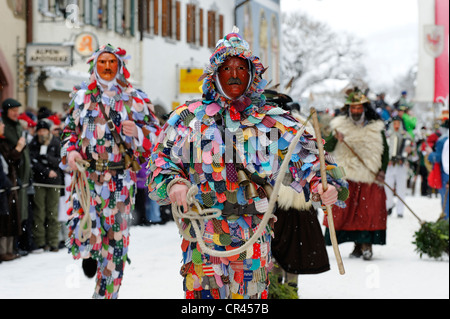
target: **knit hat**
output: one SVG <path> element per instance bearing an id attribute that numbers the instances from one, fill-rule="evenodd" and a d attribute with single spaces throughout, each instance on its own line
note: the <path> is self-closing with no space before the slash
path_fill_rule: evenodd
<path id="1" fill-rule="evenodd" d="M 48 121 L 46 120 L 40 120 L 37 125 L 36 127 L 36 131 L 39 131 L 41 129 L 45 129 L 50 130 L 50 125 Z"/>
<path id="2" fill-rule="evenodd" d="M 23 113 L 19 115 L 18 119 L 23 121 L 27 123 L 28 127 L 36 127 L 37 123 L 30 118 L 26 113 Z"/>

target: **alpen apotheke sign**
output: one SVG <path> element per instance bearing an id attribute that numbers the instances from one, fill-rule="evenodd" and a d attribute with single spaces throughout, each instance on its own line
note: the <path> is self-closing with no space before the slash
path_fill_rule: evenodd
<path id="1" fill-rule="evenodd" d="M 58 44 L 27 44 L 26 61 L 27 67 L 44 67 L 48 66 L 63 67 L 67 67 L 72 66 L 73 58 L 73 46 Z"/>

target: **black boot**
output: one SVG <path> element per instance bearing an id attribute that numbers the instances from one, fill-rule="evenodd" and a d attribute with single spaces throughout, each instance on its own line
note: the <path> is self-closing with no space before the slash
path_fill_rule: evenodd
<path id="1" fill-rule="evenodd" d="M 362 247 L 362 251 L 363 259 L 367 261 L 371 260 L 373 256 L 372 248 L 372 244 L 363 244 Z"/>
<path id="2" fill-rule="evenodd" d="M 82 266 L 85 276 L 91 279 L 95 277 L 97 272 L 97 261 L 91 258 L 87 259 L 84 259 L 82 263 Z"/>
<path id="3" fill-rule="evenodd" d="M 361 257 L 363 253 L 362 252 L 362 245 L 357 243 L 355 243 L 355 246 L 353 251 L 350 255 L 350 258 L 359 258 Z"/>

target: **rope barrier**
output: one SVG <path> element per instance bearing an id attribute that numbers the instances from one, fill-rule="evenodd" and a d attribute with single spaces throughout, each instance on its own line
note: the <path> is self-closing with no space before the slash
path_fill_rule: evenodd
<path id="1" fill-rule="evenodd" d="M 42 183 L 33 183 L 31 184 L 25 184 L 21 186 L 16 186 L 6 189 L 0 189 L 0 194 L 9 191 L 14 191 L 23 189 L 27 189 L 31 187 L 53 188 L 56 189 L 64 189 L 67 187 L 63 185 L 41 184 Z"/>

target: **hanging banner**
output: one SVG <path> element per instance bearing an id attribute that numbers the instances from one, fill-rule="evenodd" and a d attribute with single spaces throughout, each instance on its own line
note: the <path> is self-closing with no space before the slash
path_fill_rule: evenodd
<path id="1" fill-rule="evenodd" d="M 422 103 L 433 103 L 435 96 L 435 64 L 436 54 L 434 48 L 436 47 L 430 44 L 430 40 L 434 38 L 433 33 L 435 25 L 435 6 L 434 1 L 426 0 L 418 0 L 419 10 L 419 57 L 416 92 L 415 95 L 415 101 Z"/>
<path id="2" fill-rule="evenodd" d="M 430 39 L 434 46 L 436 52 L 435 75 L 435 103 L 442 103 L 448 110 L 449 88 L 449 0 L 436 0 L 435 4 L 436 12 L 436 27 L 435 32 Z"/>

